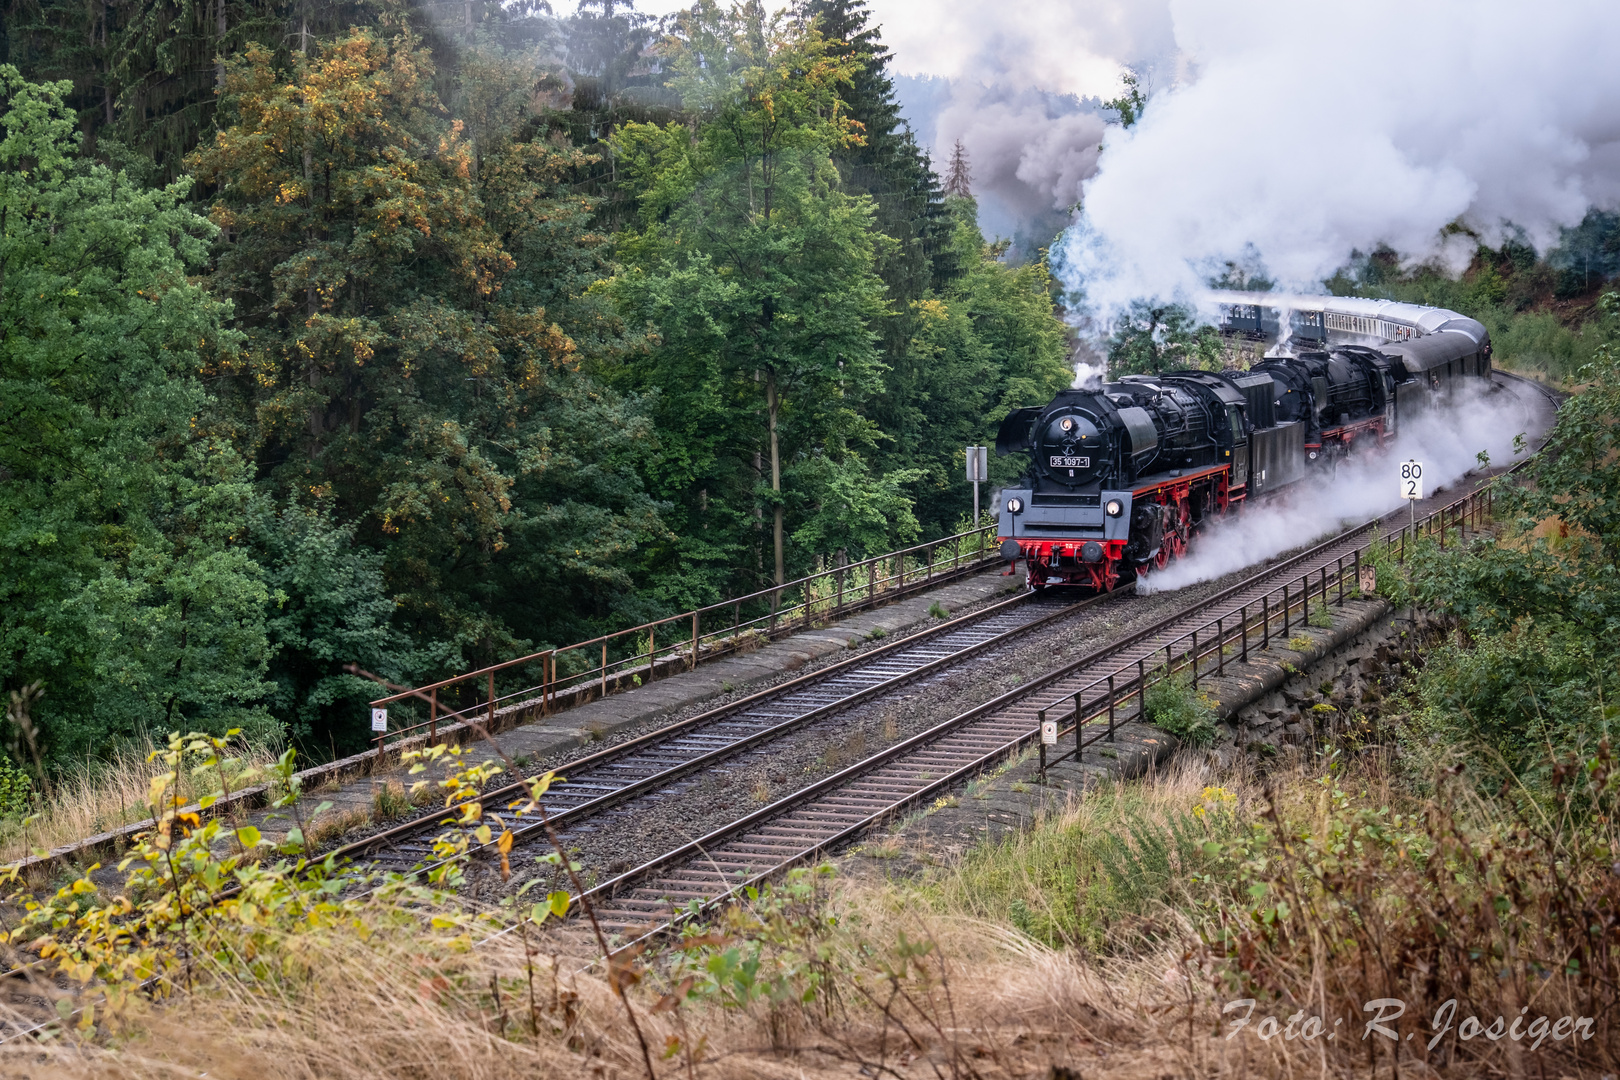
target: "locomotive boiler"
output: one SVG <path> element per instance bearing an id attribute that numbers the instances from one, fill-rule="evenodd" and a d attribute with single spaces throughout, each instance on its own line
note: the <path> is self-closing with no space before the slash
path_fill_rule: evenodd
<path id="1" fill-rule="evenodd" d="M 1361 300 L 1243 296 L 1227 296 L 1229 322 L 1271 305 L 1282 309 L 1270 325 L 1305 327 L 1290 343 L 1309 347 L 1255 364 L 1250 370 L 1182 371 L 1130 376 L 1092 388 L 1064 390 L 1044 407 L 1019 409 L 1004 418 L 995 441 L 998 455 L 1026 454 L 1027 466 L 1021 482 L 1001 492 L 998 529 L 1003 557 L 1025 560 L 1032 588 L 1070 583 L 1104 591 L 1184 555 L 1194 535 L 1204 523 L 1300 483 L 1329 484 L 1337 461 L 1385 442 L 1424 409 L 1448 407 L 1457 386 L 1490 379 L 1490 341 L 1482 324 L 1445 310 Z"/>

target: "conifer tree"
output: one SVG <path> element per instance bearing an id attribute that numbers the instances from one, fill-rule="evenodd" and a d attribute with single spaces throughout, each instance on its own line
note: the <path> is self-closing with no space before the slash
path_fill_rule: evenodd
<path id="1" fill-rule="evenodd" d="M 638 386 L 660 388 L 659 424 L 676 448 L 654 467 L 684 539 L 664 571 L 700 596 L 752 569 L 755 581 L 788 577 L 788 537 L 814 520 L 818 545 L 841 531 L 835 519 L 875 523 L 830 542 L 867 547 L 909 531 L 907 500 L 895 497 L 898 478 L 873 477 L 860 453 L 874 432 L 856 408 L 881 385 L 882 368 L 872 329 L 883 313 L 883 283 L 873 270 L 882 238 L 872 232 L 872 200 L 843 193 L 831 156 L 861 138 L 838 98 L 858 64 L 832 53 L 820 34 L 749 4 L 724 12 L 708 4 L 681 15 L 676 36 L 666 44 L 677 89 L 695 126 L 628 124 L 613 138 L 617 155 L 640 198 L 641 228 L 620 244 L 630 270 L 615 284 L 626 313 L 656 329 L 657 345 L 630 370 Z M 835 502 L 821 496 L 836 487 L 849 493 Z"/>
<path id="2" fill-rule="evenodd" d="M 972 179 L 969 158 L 962 141 L 959 137 L 955 142 L 943 187 L 944 194 L 964 199 L 973 197 L 971 185 Z"/>

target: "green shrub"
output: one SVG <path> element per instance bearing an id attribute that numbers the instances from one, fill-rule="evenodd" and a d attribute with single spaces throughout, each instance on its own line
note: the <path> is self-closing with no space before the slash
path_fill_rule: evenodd
<path id="1" fill-rule="evenodd" d="M 1146 695 L 1146 712 L 1152 723 L 1170 733 L 1188 745 L 1199 746 L 1213 742 L 1217 733 L 1215 706 L 1208 696 L 1193 689 L 1188 676 L 1183 672 L 1159 681 L 1149 688 Z"/>
<path id="2" fill-rule="evenodd" d="M 33 778 L 9 761 L 0 758 L 0 815 L 26 814 L 32 807 L 34 797 Z"/>
<path id="3" fill-rule="evenodd" d="M 1375 570 L 1377 594 L 1399 608 L 1412 603 L 1413 595 L 1407 566 L 1398 561 L 1399 550 L 1398 543 L 1382 538 L 1373 540 L 1361 556 L 1363 563 L 1370 563 Z M 1425 538 L 1414 540 L 1409 536 L 1407 543 L 1407 556 L 1411 557 L 1418 548 L 1429 546 Z"/>
<path id="4" fill-rule="evenodd" d="M 928 610 L 929 617 L 939 619 L 948 619 L 951 615 L 950 611 L 937 601 L 934 601 Z"/>

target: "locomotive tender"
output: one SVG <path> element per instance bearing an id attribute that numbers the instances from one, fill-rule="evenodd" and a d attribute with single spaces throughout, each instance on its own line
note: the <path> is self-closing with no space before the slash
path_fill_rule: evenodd
<path id="1" fill-rule="evenodd" d="M 1000 496 L 999 537 L 1003 558 L 1026 560 L 1031 588 L 1068 583 L 1103 591 L 1182 556 L 1200 525 L 1303 481 L 1327 482 L 1337 461 L 1382 444 L 1427 408 L 1445 407 L 1459 386 L 1489 383 L 1491 344 L 1482 324 L 1445 309 L 1373 300 L 1220 292 L 1209 297 L 1224 308 L 1223 331 L 1261 339 L 1288 336 L 1279 354 L 1244 370 L 1184 371 L 1129 376 L 1093 388 L 1063 390 L 1046 407 L 1017 409 L 1000 424 L 996 454 L 1028 454 L 1027 473 Z"/>

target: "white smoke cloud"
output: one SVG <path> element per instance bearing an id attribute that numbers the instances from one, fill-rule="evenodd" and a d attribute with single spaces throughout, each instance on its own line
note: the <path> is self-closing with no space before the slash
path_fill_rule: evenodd
<path id="1" fill-rule="evenodd" d="M 1510 392 L 1470 394 L 1455 410 L 1428 414 L 1395 439 L 1380 453 L 1350 459 L 1340 465 L 1330 485 L 1303 480 L 1277 497 L 1244 508 L 1239 516 L 1219 521 L 1194 540 L 1186 558 L 1143 576 L 1137 583 L 1138 594 L 1171 591 L 1200 582 L 1212 580 L 1325 537 L 1341 529 L 1400 508 L 1398 465 L 1410 458 L 1423 462 L 1425 494 L 1432 497 L 1440 487 L 1452 485 L 1478 466 L 1477 455 L 1483 451 L 1494 466 L 1516 461 L 1514 438 L 1520 432 L 1533 439 L 1539 431 L 1527 430 L 1523 407 Z"/>
<path id="2" fill-rule="evenodd" d="M 1076 360 L 1074 364 L 1075 377 L 1071 384 L 1073 389 L 1082 390 L 1101 390 L 1106 374 L 1106 364 L 1092 364 L 1082 360 Z"/>
<path id="3" fill-rule="evenodd" d="M 954 143 L 960 138 L 969 157 L 975 194 L 980 201 L 987 233 L 1010 236 L 1023 224 L 1054 210 L 1066 211 L 1081 200 L 1081 183 L 1094 174 L 1106 124 L 1104 117 L 1077 99 L 1028 89 L 1018 90 L 957 80 L 950 83 L 950 95 L 933 120 L 932 141 L 935 170 L 944 175 Z M 1041 243 L 1050 240 L 1066 220 L 1061 218 Z"/>
<path id="4" fill-rule="evenodd" d="M 1096 174 L 1085 186 L 1085 215 L 1064 242 L 1065 275 L 1100 314 L 1119 310 L 1135 296 L 1191 296 L 1212 268 L 1252 245 L 1279 285 L 1312 291 L 1355 251 L 1386 243 L 1413 262 L 1432 259 L 1458 271 L 1473 252 L 1467 237 L 1440 238 L 1442 228 L 1459 219 L 1494 243 L 1510 221 L 1543 250 L 1592 206 L 1620 204 L 1620 71 L 1613 45 L 1620 37 L 1620 5 L 1608 0 L 1574 0 L 1531 6 L 1511 0 L 1340 0 L 1304 5 L 1283 0 L 1170 0 L 1169 9 L 1182 79 L 1153 96 L 1141 121 L 1132 130 L 1109 129 Z"/>

